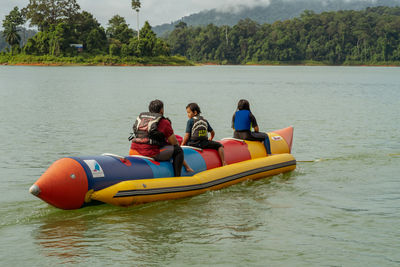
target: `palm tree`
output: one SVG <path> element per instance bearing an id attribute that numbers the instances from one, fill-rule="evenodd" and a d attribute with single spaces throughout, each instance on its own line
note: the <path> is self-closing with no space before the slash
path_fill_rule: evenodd
<path id="1" fill-rule="evenodd" d="M 131 5 L 133 10 L 137 12 L 137 35 L 139 41 L 139 11 L 141 7 L 141 4 L 139 0 L 132 0 Z"/>
<path id="2" fill-rule="evenodd" d="M 18 31 L 20 31 L 17 27 L 23 24 L 25 21 L 21 13 L 18 8 L 19 7 L 14 7 L 14 9 L 7 15 L 3 21 L 3 26 L 4 30 L 3 32 L 3 36 L 8 44 L 10 45 L 11 49 L 11 55 L 13 55 L 13 49 L 16 45 L 20 45 L 21 37 L 18 33 Z"/>
<path id="3" fill-rule="evenodd" d="M 21 38 L 16 27 L 10 26 L 6 26 L 3 32 L 3 36 L 8 44 L 10 45 L 11 49 L 11 55 L 13 55 L 13 51 L 15 46 L 20 44 Z"/>

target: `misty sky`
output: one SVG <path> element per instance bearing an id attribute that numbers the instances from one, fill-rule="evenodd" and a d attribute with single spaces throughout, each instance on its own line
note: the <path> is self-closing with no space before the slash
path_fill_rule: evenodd
<path id="1" fill-rule="evenodd" d="M 261 5 L 268 5 L 269 0 L 183 0 L 141 0 L 142 6 L 140 13 L 140 20 L 142 25 L 145 20 L 148 20 L 152 26 L 168 23 L 179 19 L 183 17 L 203 10 L 216 8 L 221 10 L 239 6 L 240 5 L 250 6 Z M 132 28 L 136 28 L 136 15 L 131 8 L 131 0 L 77 0 L 82 10 L 85 10 L 93 14 L 96 19 L 104 26 L 106 27 L 108 20 L 113 16 L 117 14 L 123 16 L 131 26 Z M 20 9 L 26 6 L 29 2 L 29 0 L 0 0 L 0 21 L 2 22 L 7 14 L 17 5 Z"/>

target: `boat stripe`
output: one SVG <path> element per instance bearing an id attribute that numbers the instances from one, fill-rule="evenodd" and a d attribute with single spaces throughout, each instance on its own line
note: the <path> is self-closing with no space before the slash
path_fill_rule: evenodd
<path id="1" fill-rule="evenodd" d="M 221 178 L 216 180 L 201 184 L 183 186 L 148 189 L 126 190 L 120 191 L 112 198 L 128 197 L 148 195 L 183 192 L 199 190 L 209 188 L 218 185 L 236 180 L 242 178 L 246 176 L 253 175 L 259 173 L 277 169 L 294 165 L 296 165 L 296 160 L 292 160 L 290 161 L 284 162 L 277 164 L 272 165 L 250 170 L 240 173 Z"/>

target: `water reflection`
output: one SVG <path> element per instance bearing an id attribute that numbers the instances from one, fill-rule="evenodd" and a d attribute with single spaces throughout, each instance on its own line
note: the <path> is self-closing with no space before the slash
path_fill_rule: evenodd
<path id="1" fill-rule="evenodd" d="M 42 253 L 47 257 L 56 257 L 64 264 L 76 264 L 81 258 L 88 257 L 88 252 L 85 243 L 85 233 L 88 229 L 86 220 L 82 218 L 70 218 L 58 219 L 51 216 L 44 219 L 43 223 L 39 228 L 35 237 L 36 241 L 40 245 Z"/>
<path id="2" fill-rule="evenodd" d="M 139 262 L 143 264 L 160 264 L 168 262 L 184 253 L 194 253 L 197 246 L 213 246 L 218 245 L 227 250 L 232 249 L 237 245 L 243 242 L 256 242 L 260 239 L 259 232 L 269 232 L 271 222 L 266 214 L 270 214 L 275 207 L 268 200 L 268 194 L 272 195 L 276 190 L 272 185 L 278 183 L 282 186 L 287 185 L 288 177 L 284 176 L 272 183 L 267 180 L 243 183 L 222 190 L 209 192 L 192 198 L 152 203 L 134 207 L 124 208 L 102 205 L 75 211 L 58 211 L 42 219 L 35 238 L 45 256 L 55 259 L 60 262 L 69 264 L 84 263 L 97 261 L 102 264 L 101 259 L 115 259 L 120 263 Z"/>
<path id="3" fill-rule="evenodd" d="M 93 256 L 118 259 L 118 263 L 131 261 L 145 263 L 160 262 L 176 254 L 177 250 L 175 244 L 180 243 L 186 238 L 184 232 L 188 230 L 184 225 L 188 219 L 176 213 L 184 204 L 185 200 L 181 202 L 154 203 L 130 208 L 121 208 L 104 205 L 100 207 L 91 207 L 78 211 L 60 211 L 41 219 L 40 225 L 35 233 L 34 238 L 44 256 L 54 259 L 56 263 L 69 264 L 85 263 L 91 256 L 90 262 L 93 262 Z"/>

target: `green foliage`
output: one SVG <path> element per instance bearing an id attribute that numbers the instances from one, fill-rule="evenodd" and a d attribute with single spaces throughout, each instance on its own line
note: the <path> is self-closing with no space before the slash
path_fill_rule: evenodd
<path id="1" fill-rule="evenodd" d="M 34 36 L 37 32 L 37 31 L 31 29 L 27 29 L 23 27 L 17 27 L 17 30 L 19 30 L 18 34 L 21 36 L 20 46 L 24 46 L 27 42 L 28 39 Z M 9 45 L 7 44 L 3 35 L 3 31 L 0 31 L 0 51 L 2 51 L 7 47 L 9 47 Z"/>
<path id="2" fill-rule="evenodd" d="M 224 25 L 220 26 L 212 25 L 192 27 L 181 21 L 165 39 L 158 38 L 147 21 L 136 36 L 123 17 L 117 15 L 110 18 L 106 32 L 92 15 L 85 11 L 79 12 L 79 6 L 75 0 L 31 0 L 22 13 L 15 7 L 3 21 L 4 37 L 11 47 L 11 52 L 18 52 L 21 39 L 18 25 L 24 22 L 23 13 L 32 25 L 39 26 L 40 31 L 33 37 L 28 40 L 22 50 L 23 55 L 19 54 L 14 58 L 26 61 L 35 61 L 54 64 L 61 62 L 75 64 L 162 64 L 174 62 L 188 63 L 180 57 L 186 57 L 195 62 L 210 62 L 224 64 L 349 64 L 392 64 L 400 61 L 400 8 L 376 7 L 360 11 L 348 11 L 326 12 L 318 14 L 313 11 L 304 11 L 298 18 L 261 24 L 254 20 L 248 19 L 241 20 L 234 26 Z M 83 44 L 83 51 L 79 52 L 70 44 Z M 13 59 L 3 59 L 7 63 L 14 63 Z M 273 0 L 271 4 L 280 2 L 280 0 Z M 169 57 L 170 53 L 179 57 Z"/>
<path id="3" fill-rule="evenodd" d="M 40 31 L 44 31 L 48 30 L 51 26 L 57 24 L 61 22 L 72 22 L 80 9 L 80 7 L 75 0 L 29 0 L 29 4 L 23 10 L 23 14 L 25 15 L 26 19 L 30 21 L 30 26 L 38 26 Z"/>
<path id="4" fill-rule="evenodd" d="M 76 15 L 74 22 L 74 38 L 77 43 L 83 44 L 84 50 L 90 53 L 104 53 L 107 49 L 108 44 L 106 34 L 104 28 L 100 24 L 93 16 L 93 15 L 85 11 Z"/>
<path id="5" fill-rule="evenodd" d="M 3 24 L 4 30 L 2 34 L 5 39 L 5 40 L 9 45 L 11 48 L 11 53 L 12 55 L 14 50 L 19 48 L 20 40 L 21 42 L 21 36 L 17 33 L 21 30 L 17 28 L 24 23 L 24 19 L 21 13 L 18 8 L 19 7 L 14 7 L 14 9 L 7 15 L 3 21 Z"/>
<path id="6" fill-rule="evenodd" d="M 106 39 L 104 30 L 101 28 L 93 28 L 89 33 L 86 39 L 86 42 L 83 42 L 88 52 L 91 52 L 98 55 L 99 51 L 104 51 L 107 46 L 107 39 Z"/>
<path id="7" fill-rule="evenodd" d="M 18 7 L 14 7 L 14 9 L 8 14 L 10 15 L 6 15 L 5 19 L 3 21 L 3 26 L 4 28 L 11 27 L 16 27 L 23 24 L 25 21 L 23 17 L 21 12 L 19 11 Z"/>
<path id="8" fill-rule="evenodd" d="M 119 56 L 121 52 L 122 45 L 120 41 L 115 39 L 114 39 L 110 41 L 112 42 L 111 43 L 109 47 L 109 55 L 112 56 Z"/>
<path id="9" fill-rule="evenodd" d="M 155 66 L 153 65 L 162 66 L 169 66 L 173 65 L 182 66 L 186 65 L 189 66 L 194 65 L 184 57 L 174 56 L 138 57 L 130 56 L 124 57 L 108 55 L 98 55 L 82 54 L 78 56 L 68 57 L 48 55 L 42 55 L 40 56 L 36 55 L 18 54 L 13 56 L 9 54 L 0 53 L 0 64 L 11 64 L 56 65 L 107 65 L 111 66 L 116 65 L 144 65 Z"/>
<path id="10" fill-rule="evenodd" d="M 252 8 L 239 7 L 235 8 L 220 10 L 213 9 L 186 16 L 174 22 L 157 26 L 153 29 L 158 36 L 165 36 L 166 33 L 173 31 L 175 26 L 183 21 L 189 26 L 205 26 L 209 24 L 213 24 L 219 26 L 227 25 L 232 27 L 242 20 L 248 18 L 260 24 L 268 23 L 271 24 L 279 20 L 281 21 L 298 17 L 306 10 L 311 10 L 317 13 L 332 11 L 347 10 L 362 10 L 368 7 L 385 6 L 399 6 L 399 0 L 291 0 L 270 0 L 257 2 L 268 2 L 268 5 L 256 5 Z"/>
<path id="11" fill-rule="evenodd" d="M 28 40 L 23 50 L 24 53 L 34 55 L 50 55 L 62 57 L 79 55 L 76 48 L 70 46 L 73 44 L 82 44 L 85 53 L 96 55 L 103 55 L 108 54 L 113 57 L 120 56 L 155 57 L 161 55 L 169 55 L 169 46 L 162 40 L 157 38 L 155 34 L 152 30 L 150 25 L 147 21 L 140 33 L 140 39 L 134 37 L 134 31 L 130 29 L 124 18 L 118 15 L 111 18 L 108 25 L 107 32 L 103 29 L 93 15 L 85 11 L 78 13 L 79 7 L 73 0 L 70 5 L 72 7 L 68 13 L 61 13 L 60 6 L 65 7 L 66 2 L 61 0 L 35 1 L 31 0 L 29 4 L 24 10 L 32 25 L 38 25 L 41 31 L 33 37 Z M 46 7 L 46 3 L 56 5 L 51 8 Z M 54 16 L 48 16 L 46 15 L 54 11 Z"/>
<path id="12" fill-rule="evenodd" d="M 141 2 L 138 0 L 132 0 L 131 2 L 131 6 L 134 11 L 136 11 L 137 15 L 137 38 L 140 39 L 139 32 L 139 13 L 141 6 Z"/>
<path id="13" fill-rule="evenodd" d="M 85 11 L 79 13 L 80 8 L 76 1 L 56 0 L 40 0 L 38 1 L 30 0 L 28 6 L 23 9 L 26 18 L 30 20 L 30 25 L 37 25 L 40 30 L 38 34 L 28 40 L 23 50 L 26 54 L 43 55 L 47 54 L 59 56 L 72 56 L 77 54 L 76 48 L 71 47 L 71 44 L 82 44 L 86 52 L 93 53 L 104 53 L 108 48 L 108 43 L 105 32 L 93 15 Z"/>
<path id="14" fill-rule="evenodd" d="M 118 15 L 116 15 L 110 19 L 108 23 L 109 27 L 108 27 L 106 32 L 108 37 L 119 41 L 123 44 L 128 44 L 130 39 L 133 38 L 134 34 L 133 30 L 129 28 L 129 26 L 126 22 L 125 18 L 122 17 Z"/>
<path id="15" fill-rule="evenodd" d="M 121 48 L 120 55 L 124 57 L 134 56 L 137 57 L 146 57 L 165 56 L 169 56 L 169 47 L 165 41 L 157 38 L 150 25 L 147 21 L 146 21 L 139 34 L 140 38 L 139 40 L 137 37 L 131 38 L 129 44 L 121 44 L 120 47 Z"/>
<path id="16" fill-rule="evenodd" d="M 317 14 L 311 11 L 305 11 L 299 18 L 283 21 L 278 21 L 272 24 L 259 24 L 249 19 L 242 20 L 233 27 L 225 26 L 218 27 L 211 24 L 204 27 L 188 27 L 183 23 L 179 24 L 166 39 L 171 48 L 172 54 L 186 55 L 190 60 L 201 62 L 213 62 L 237 64 L 275 62 L 295 63 L 308 62 L 322 62 L 326 64 L 370 64 L 400 61 L 400 8 L 376 7 L 360 11 L 349 11 L 327 12 Z"/>
<path id="17" fill-rule="evenodd" d="M 98 55 L 103 55 L 107 54 L 111 57 L 147 57 L 168 56 L 170 53 L 169 47 L 166 42 L 156 37 L 149 23 L 146 22 L 140 32 L 140 39 L 134 37 L 134 31 L 130 29 L 124 18 L 117 15 L 111 18 L 108 25 L 107 32 L 105 32 L 93 15 L 85 11 L 75 14 L 74 18 L 68 22 L 61 20 L 57 23 L 49 25 L 46 30 L 41 31 L 32 38 L 29 39 L 23 50 L 25 54 L 36 55 L 50 55 L 62 57 L 79 55 L 77 51 L 71 44 L 83 44 L 83 49 L 87 54 Z"/>
<path id="18" fill-rule="evenodd" d="M 49 45 L 50 37 L 48 32 L 40 32 L 37 34 L 32 38 L 28 40 L 28 44 L 24 47 L 25 52 L 36 55 L 40 55 L 49 54 Z M 26 50 L 27 47 L 29 47 L 29 50 Z"/>
<path id="19" fill-rule="evenodd" d="M 138 0 L 132 0 L 131 3 L 131 5 L 132 9 L 136 11 L 136 12 L 140 12 L 139 11 L 141 7 L 141 2 Z"/>
<path id="20" fill-rule="evenodd" d="M 58 24 L 54 27 L 53 25 L 49 33 L 49 54 L 51 55 L 60 56 L 62 52 L 62 51 L 66 51 L 70 46 L 71 40 L 68 39 L 71 35 L 71 27 L 67 24 L 63 22 Z"/>
<path id="21" fill-rule="evenodd" d="M 156 35 L 152 30 L 150 24 L 146 21 L 143 27 L 140 31 L 139 36 L 140 34 L 139 45 L 139 49 L 141 56 L 154 56 L 156 51 L 155 52 L 156 42 Z"/>
<path id="22" fill-rule="evenodd" d="M 168 40 L 171 48 L 171 53 L 179 55 L 186 56 L 186 52 L 188 48 L 187 46 L 189 42 L 188 41 L 188 37 L 187 24 L 183 22 L 181 22 L 175 26 L 175 30 L 168 36 Z"/>

